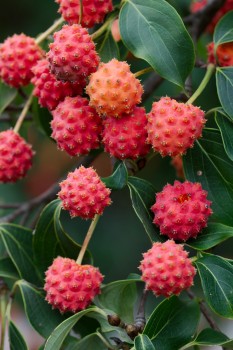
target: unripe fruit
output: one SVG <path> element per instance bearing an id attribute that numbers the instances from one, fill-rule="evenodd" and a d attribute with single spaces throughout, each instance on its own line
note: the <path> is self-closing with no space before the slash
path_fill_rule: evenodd
<path id="1" fill-rule="evenodd" d="M 84 219 L 93 219 L 96 214 L 100 215 L 104 212 L 105 207 L 111 204 L 110 191 L 101 180 L 96 172 L 93 168 L 86 168 L 82 166 L 72 172 L 70 172 L 65 180 L 60 183 L 61 191 L 57 194 L 62 201 L 63 209 L 68 210 L 72 218 L 78 216 Z"/>
<path id="2" fill-rule="evenodd" d="M 29 84 L 31 79 L 33 75 L 31 69 L 36 63 L 40 59 L 44 56 L 44 52 L 36 43 L 34 39 L 24 34 L 14 35 L 6 39 L 3 44 L 0 45 L 0 78 L 7 84 L 13 87 L 18 88 Z"/>
<path id="3" fill-rule="evenodd" d="M 157 242 L 153 244 L 152 248 L 143 254 L 143 259 L 139 268 L 142 272 L 142 279 L 146 284 L 146 290 L 152 290 L 155 295 L 158 296 L 162 295 L 169 298 L 172 295 L 179 295 L 183 290 L 187 289 L 193 285 L 193 281 L 196 271 L 196 270 L 192 265 L 191 259 L 188 258 L 188 252 L 186 252 L 181 244 L 176 244 L 173 240 L 169 240 L 164 243 Z"/>
<path id="4" fill-rule="evenodd" d="M 45 284 L 44 289 L 46 292 L 46 299 L 53 307 L 58 309 L 62 313 L 70 311 L 74 313 L 80 310 L 87 308 L 97 294 L 100 294 L 100 286 L 104 276 L 99 271 L 99 269 L 89 265 L 83 265 L 77 264 L 74 260 L 67 258 L 57 257 L 53 262 L 46 272 Z"/>
<path id="5" fill-rule="evenodd" d="M 113 59 L 107 63 L 101 63 L 97 71 L 90 76 L 90 80 L 86 90 L 87 93 L 90 97 L 90 103 L 97 111 L 100 115 L 121 118 L 124 113 L 128 114 L 132 111 L 136 104 L 140 103 L 143 90 L 139 80 L 135 78 L 134 74 L 130 72 L 130 68 L 128 63 L 119 61 L 115 59 Z"/>
<path id="6" fill-rule="evenodd" d="M 77 24 L 74 24 L 70 26 L 64 25 L 60 31 L 54 33 L 54 42 L 50 44 L 50 50 L 47 55 L 47 57 L 50 63 L 50 70 L 55 75 L 58 80 L 76 82 L 88 77 L 92 73 L 96 71 L 99 64 L 99 57 L 95 49 L 95 45 L 86 29 Z"/>
<path id="7" fill-rule="evenodd" d="M 216 56 L 215 58 L 214 48 L 214 44 L 213 42 L 209 44 L 208 44 L 207 48 L 208 54 L 208 62 L 217 65 L 224 67 L 231 66 L 233 66 L 233 42 L 225 43 L 217 46 L 216 52 Z"/>
<path id="8" fill-rule="evenodd" d="M 194 183 L 187 181 L 181 183 L 175 180 L 174 185 L 167 184 L 162 191 L 156 194 L 156 201 L 151 209 L 155 215 L 153 223 L 159 226 L 161 234 L 165 235 L 172 239 L 177 240 L 185 241 L 191 238 L 196 238 L 203 228 L 207 226 L 207 221 L 212 212 L 210 208 L 211 202 L 207 198 L 207 192 L 203 190 L 200 183 Z"/>
<path id="9" fill-rule="evenodd" d="M 31 168 L 32 162 L 32 158 L 34 153 L 31 146 L 19 135 L 12 130 L 7 130 L 0 133 L 0 182 L 8 183 L 9 182 L 15 182 L 25 176 L 27 172 Z"/>
<path id="10" fill-rule="evenodd" d="M 51 137 L 55 139 L 59 149 L 64 150 L 71 156 L 77 156 L 87 154 L 93 149 L 99 148 L 99 144 L 100 142 L 99 137 L 102 130 L 102 120 L 93 108 L 89 106 L 89 101 L 85 98 L 78 96 L 76 97 L 66 97 L 64 101 L 59 104 L 56 109 L 52 112 L 53 118 L 51 122 L 52 133 Z"/>
<path id="11" fill-rule="evenodd" d="M 173 157 L 177 155 L 182 155 L 186 153 L 187 149 L 193 147 L 195 140 L 201 137 L 203 128 L 206 121 L 204 117 L 205 115 L 203 111 L 198 107 L 188 104 L 180 103 L 169 97 L 162 97 L 159 102 L 154 102 L 151 111 L 148 115 L 148 142 L 153 146 L 154 150 L 159 152 L 163 157 L 168 155 Z"/>

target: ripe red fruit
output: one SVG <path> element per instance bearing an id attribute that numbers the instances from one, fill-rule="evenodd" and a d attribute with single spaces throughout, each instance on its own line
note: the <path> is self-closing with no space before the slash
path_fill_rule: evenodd
<path id="1" fill-rule="evenodd" d="M 90 74 L 96 71 L 99 64 L 99 57 L 95 49 L 95 45 L 86 29 L 77 24 L 73 24 L 72 26 L 64 25 L 60 31 L 54 33 L 54 42 L 50 44 L 50 50 L 47 55 L 47 57 L 50 63 L 50 70 L 55 75 L 58 80 L 75 82 L 80 80 L 83 81 L 83 78 L 87 78 Z"/>
<path id="2" fill-rule="evenodd" d="M 110 155 L 120 159 L 124 159 L 128 158 L 135 159 L 141 156 L 145 156 L 150 150 L 150 146 L 146 143 L 147 135 L 146 127 L 147 123 L 147 119 L 145 109 L 142 107 L 135 107 L 131 113 L 123 115 L 120 119 L 113 118 L 108 116 L 103 122 L 104 127 L 102 137 L 103 135 L 103 143 L 105 147 L 105 151 L 110 153 Z"/>
<path id="3" fill-rule="evenodd" d="M 87 154 L 93 149 L 99 148 L 99 144 L 100 142 L 99 137 L 102 130 L 102 120 L 93 108 L 89 106 L 89 101 L 85 98 L 79 96 L 75 97 L 66 97 L 64 101 L 60 103 L 52 113 L 53 119 L 51 123 L 52 133 L 51 137 L 56 140 L 58 148 L 65 151 L 72 156 L 77 156 Z"/>
<path id="4" fill-rule="evenodd" d="M 97 71 L 90 76 L 90 80 L 86 90 L 87 93 L 90 97 L 90 103 L 97 111 L 100 115 L 121 118 L 124 113 L 128 114 L 132 111 L 136 104 L 140 103 L 143 90 L 139 80 L 135 78 L 134 74 L 130 70 L 130 66 L 125 62 L 121 62 L 115 59 L 113 59 L 107 63 L 101 63 Z"/>
<path id="5" fill-rule="evenodd" d="M 112 11 L 113 7 L 112 0 L 82 0 L 83 8 L 82 19 L 81 24 L 83 27 L 90 28 L 94 26 L 95 24 L 103 22 L 104 18 L 106 14 Z M 79 23 L 80 13 L 80 0 L 55 0 L 60 6 L 59 11 L 65 20 L 71 25 L 75 23 Z"/>
<path id="6" fill-rule="evenodd" d="M 195 238 L 207 224 L 208 217 L 212 214 L 212 210 L 210 208 L 211 202 L 207 198 L 207 192 L 203 190 L 200 183 L 194 183 L 187 181 L 180 183 L 179 181 L 175 181 L 174 185 L 167 184 L 162 191 L 156 194 L 156 201 L 151 209 L 155 216 L 153 221 L 160 229 L 161 234 L 165 235 L 172 239 L 184 241 L 188 240 L 190 238 Z"/>
<path id="7" fill-rule="evenodd" d="M 162 295 L 169 298 L 172 295 L 179 295 L 183 290 L 187 289 L 193 285 L 193 281 L 196 271 L 196 270 L 192 265 L 191 259 L 188 258 L 188 252 L 186 252 L 181 244 L 176 244 L 173 240 L 169 240 L 164 243 L 157 242 L 153 244 L 152 248 L 143 254 L 143 259 L 139 268 L 142 272 L 142 279 L 146 284 L 146 290 L 152 290 L 155 295 L 158 296 Z"/>
<path id="8" fill-rule="evenodd" d="M 214 48 L 214 44 L 213 42 L 209 44 L 208 44 L 207 48 L 208 54 L 208 62 L 216 65 L 216 64 L 223 67 L 232 66 L 233 66 L 233 42 L 225 43 L 217 46 L 216 52 L 216 56 L 215 58 Z"/>
<path id="9" fill-rule="evenodd" d="M 72 172 L 70 172 L 65 180 L 60 183 L 61 191 L 57 194 L 62 201 L 63 209 L 68 210 L 72 218 L 78 216 L 84 219 L 93 219 L 96 214 L 100 215 L 104 212 L 105 207 L 111 204 L 110 191 L 101 180 L 96 172 L 93 168 L 86 168 L 82 166 Z"/>
<path id="10" fill-rule="evenodd" d="M 177 155 L 182 155 L 186 153 L 187 149 L 193 147 L 195 140 L 201 137 L 203 127 L 206 121 L 204 117 L 204 112 L 198 107 L 188 104 L 180 103 L 169 97 L 162 97 L 159 102 L 154 102 L 151 111 L 148 115 L 148 142 L 153 146 L 154 150 L 159 152 L 163 157 L 168 155 L 173 157 Z"/>
<path id="11" fill-rule="evenodd" d="M 44 56 L 44 52 L 36 43 L 34 39 L 24 34 L 14 35 L 6 39 L 3 44 L 0 45 L 0 78 L 7 84 L 13 87 L 18 88 L 29 84 L 31 79 L 33 75 L 31 69 L 36 63 L 40 59 Z"/>
<path id="12" fill-rule="evenodd" d="M 34 153 L 31 146 L 19 135 L 12 130 L 7 130 L 0 133 L 0 182 L 8 183 L 9 182 L 15 182 L 20 179 L 24 177 L 29 169 L 31 168 L 32 164 L 32 158 Z"/>
<path id="13" fill-rule="evenodd" d="M 46 275 L 44 289 L 46 292 L 46 299 L 53 307 L 58 309 L 62 313 L 70 311 L 74 313 L 80 310 L 86 309 L 93 300 L 96 295 L 100 294 L 100 286 L 104 276 L 99 271 L 99 269 L 90 265 L 83 265 L 77 264 L 74 260 L 67 258 L 57 257 L 45 273 Z"/>

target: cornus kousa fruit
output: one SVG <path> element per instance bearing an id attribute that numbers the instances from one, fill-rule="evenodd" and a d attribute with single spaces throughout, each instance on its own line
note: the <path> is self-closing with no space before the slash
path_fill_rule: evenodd
<path id="1" fill-rule="evenodd" d="M 102 130 L 102 120 L 93 108 L 89 106 L 89 101 L 85 98 L 78 96 L 76 97 L 66 97 L 64 101 L 60 103 L 52 113 L 53 119 L 51 123 L 52 133 L 51 137 L 56 140 L 58 148 L 65 151 L 72 156 L 76 156 L 89 153 L 91 149 L 95 149 L 99 147 L 99 137 Z"/>
<path id="2" fill-rule="evenodd" d="M 201 137 L 203 128 L 206 121 L 204 117 L 204 112 L 198 107 L 188 104 L 180 103 L 169 97 L 162 97 L 159 102 L 154 102 L 151 111 L 148 115 L 148 124 L 147 128 L 148 132 L 148 142 L 153 146 L 154 150 L 159 152 L 163 157 L 168 155 L 173 157 L 177 155 L 181 155 L 185 154 L 187 149 L 193 147 L 195 140 Z"/>
<path id="3" fill-rule="evenodd" d="M 49 67 L 49 62 L 45 59 L 41 59 L 37 63 L 32 69 L 34 76 L 31 81 L 35 86 L 33 94 L 38 97 L 39 104 L 43 107 L 50 109 L 48 110 L 52 110 L 57 107 L 58 103 L 64 100 L 66 96 L 74 96 L 81 95 L 86 84 L 86 82 L 84 78 L 78 81 L 73 83 L 69 82 L 58 81 L 54 75 L 50 72 Z"/>
<path id="4" fill-rule="evenodd" d="M 58 309 L 62 313 L 70 311 L 74 313 L 87 307 L 92 301 L 96 295 L 100 294 L 100 288 L 103 277 L 98 268 L 88 265 L 83 265 L 77 264 L 74 260 L 58 256 L 53 262 L 46 272 L 46 275 L 44 289 L 46 292 L 46 299 L 53 307 Z"/>
<path id="5" fill-rule="evenodd" d="M 86 168 L 82 166 L 73 172 L 69 173 L 66 180 L 65 180 L 60 183 L 61 191 L 57 194 L 62 201 L 63 209 L 68 210 L 72 218 L 78 216 L 84 219 L 93 219 L 96 214 L 101 215 L 106 207 L 111 204 L 110 193 L 110 189 L 106 188 L 105 184 L 101 180 L 96 172 L 93 168 Z"/>
<path id="6" fill-rule="evenodd" d="M 140 103 L 143 89 L 139 81 L 130 70 L 128 63 L 119 61 L 115 59 L 113 59 L 107 63 L 102 63 L 96 72 L 91 75 L 89 83 L 86 89 L 87 94 L 90 96 L 90 103 L 97 111 L 100 115 L 120 118 L 124 113 L 129 114 L 136 104 Z"/>
<path id="7" fill-rule="evenodd" d="M 82 0 L 82 16 L 81 25 L 88 28 L 93 27 L 95 24 L 103 22 L 104 18 L 107 14 L 113 10 L 112 0 Z M 60 6 L 59 11 L 63 17 L 69 24 L 80 23 L 80 13 L 81 9 L 80 6 L 81 0 L 55 0 Z"/>
<path id="8" fill-rule="evenodd" d="M 123 115 L 121 119 L 111 118 L 113 117 L 107 117 L 103 122 L 103 143 L 105 147 L 105 151 L 111 153 L 109 154 L 117 158 L 122 159 L 128 158 L 135 159 L 140 156 L 144 156 L 150 151 L 150 146 L 146 143 L 147 137 L 146 124 L 147 126 L 147 119 L 145 109 L 142 107 L 135 107 L 131 113 Z"/>
<path id="9" fill-rule="evenodd" d="M 95 45 L 86 29 L 77 24 L 73 24 L 72 26 L 64 25 L 60 31 L 54 33 L 54 42 L 50 44 L 50 49 L 47 55 L 47 57 L 50 63 L 50 69 L 53 74 L 55 74 L 57 79 L 61 80 L 74 82 L 79 80 L 83 81 L 83 77 L 86 78 L 92 73 L 96 71 L 99 64 L 99 57 L 95 49 Z"/>
<path id="10" fill-rule="evenodd" d="M 188 258 L 188 252 L 186 252 L 181 244 L 176 244 L 173 240 L 169 240 L 164 243 L 157 242 L 153 244 L 152 248 L 143 254 L 143 259 L 139 268 L 142 273 L 142 279 L 146 284 L 146 290 L 151 290 L 157 296 L 164 295 L 162 296 L 169 297 L 172 295 L 179 295 L 184 290 L 193 285 L 193 280 L 196 273 L 196 269 L 192 265 L 191 259 Z"/>
<path id="11" fill-rule="evenodd" d="M 195 238 L 202 229 L 207 226 L 208 217 L 212 214 L 212 210 L 210 208 L 211 202 L 207 198 L 207 192 L 203 190 L 200 183 L 192 183 L 188 181 L 181 183 L 179 181 L 175 181 L 174 185 L 167 184 L 162 191 L 156 194 L 156 201 L 151 209 L 155 216 L 153 222 L 159 226 L 161 234 L 168 236 L 170 238 L 177 240 L 185 241 L 191 238 Z"/>
<path id="12" fill-rule="evenodd" d="M 40 59 L 44 56 L 44 52 L 36 43 L 34 39 L 24 34 L 14 35 L 6 39 L 3 44 L 0 45 L 0 78 L 7 84 L 13 87 L 18 88 L 18 87 L 28 85 L 33 75 L 31 69 L 36 63 Z"/>
<path id="13" fill-rule="evenodd" d="M 33 154 L 32 148 L 22 137 L 12 130 L 7 130 L 0 133 L 0 182 L 8 183 L 9 182 L 15 182 L 25 176 L 27 172 L 31 167 Z"/>
<path id="14" fill-rule="evenodd" d="M 233 66 L 233 42 L 225 43 L 217 46 L 216 53 L 214 53 L 214 43 L 212 42 L 207 46 L 208 56 L 208 62 L 217 65 L 225 67 L 228 66 Z"/>

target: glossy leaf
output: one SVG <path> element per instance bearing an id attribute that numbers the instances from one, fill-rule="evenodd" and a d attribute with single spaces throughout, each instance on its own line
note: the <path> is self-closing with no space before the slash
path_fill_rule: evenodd
<path id="1" fill-rule="evenodd" d="M 159 304 L 151 315 L 142 334 L 146 334 L 151 340 L 155 348 L 161 350 L 176 350 L 178 349 L 191 340 L 196 331 L 200 316 L 199 308 L 197 302 L 193 301 L 185 302 L 180 300 L 176 297 L 172 297 L 165 300 Z"/>
<path id="2" fill-rule="evenodd" d="M 233 267 L 228 261 L 221 257 L 203 253 L 203 257 L 197 260 L 195 263 L 198 269 L 202 284 L 204 294 L 207 302 L 211 309 L 217 314 L 227 318 L 233 318 L 233 292 L 232 294 L 233 286 Z"/>
<path id="3" fill-rule="evenodd" d="M 125 44 L 135 57 L 141 58 L 148 62 L 162 77 L 182 87 L 184 86 L 185 80 L 193 68 L 194 62 L 194 49 L 192 41 L 180 17 L 173 7 L 163 0 L 127 0 L 124 4 L 120 12 L 120 19 L 119 23 L 121 36 Z"/>
<path id="4" fill-rule="evenodd" d="M 216 27 L 215 28 L 213 39 L 214 43 L 217 45 L 233 41 L 233 29 L 232 25 L 233 21 L 233 11 L 229 11 L 228 13 L 219 20 Z"/>
<path id="5" fill-rule="evenodd" d="M 210 329 L 205 329 L 200 332 L 196 338 L 194 342 L 194 344 L 202 346 L 221 345 L 226 345 L 231 346 L 233 345 L 233 341 L 228 338 L 225 334 L 221 333 L 209 328 Z"/>
<path id="6" fill-rule="evenodd" d="M 128 177 L 128 185 L 133 208 L 140 221 L 141 221 L 151 241 L 160 241 L 162 240 L 159 234 L 159 230 L 153 223 L 153 217 L 152 213 L 150 209 L 155 202 L 155 189 L 152 184 L 145 180 L 135 177 Z"/>
<path id="7" fill-rule="evenodd" d="M 112 189 L 119 190 L 125 187 L 127 183 L 128 178 L 128 174 L 127 169 L 124 162 L 118 162 L 115 170 L 111 176 L 105 178 L 101 178 L 101 179 L 105 184 L 108 187 Z"/>
<path id="8" fill-rule="evenodd" d="M 28 348 L 26 343 L 22 335 L 12 321 L 10 321 L 9 326 L 9 336 L 10 350 L 28 350 Z"/>
<path id="9" fill-rule="evenodd" d="M 107 349 L 106 346 L 99 337 L 98 334 L 99 333 L 93 333 L 85 337 L 80 340 L 76 340 L 76 343 L 73 344 L 73 347 L 68 347 L 68 350 L 89 350 L 105 350 Z"/>
<path id="10" fill-rule="evenodd" d="M 0 277 L 3 278 L 8 278 L 14 280 L 16 280 L 20 278 L 15 266 L 10 258 L 1 258 L 0 261 Z"/>
<path id="11" fill-rule="evenodd" d="M 97 42 L 97 46 L 96 47 L 97 51 L 99 54 L 102 62 L 106 63 L 110 61 L 110 60 L 114 58 L 119 59 L 120 55 L 117 43 L 115 41 L 112 36 L 111 31 L 112 30 L 107 30 L 103 36 L 101 36 Z"/>
<path id="12" fill-rule="evenodd" d="M 140 334 L 135 338 L 134 342 L 135 350 L 155 350 L 153 344 L 148 336 L 144 334 Z"/>
<path id="13" fill-rule="evenodd" d="M 7 106 L 13 101 L 17 94 L 17 89 L 11 88 L 10 86 L 3 84 L 5 83 L 0 82 L 0 114 L 4 111 Z"/>
<path id="14" fill-rule="evenodd" d="M 233 119 L 231 122 L 228 118 L 227 115 L 223 114 L 225 113 L 223 112 L 216 114 L 215 119 L 221 133 L 222 138 L 225 150 L 229 158 L 233 161 Z"/>
<path id="15" fill-rule="evenodd" d="M 233 101 L 232 97 L 233 93 L 233 67 L 218 67 L 216 73 L 216 79 L 218 96 L 222 106 L 225 111 L 233 121 Z"/>

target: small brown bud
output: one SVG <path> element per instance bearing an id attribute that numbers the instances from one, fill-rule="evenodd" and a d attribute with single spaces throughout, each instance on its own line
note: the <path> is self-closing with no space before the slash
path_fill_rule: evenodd
<path id="1" fill-rule="evenodd" d="M 117 326 L 116 327 L 120 325 L 121 324 L 121 320 L 119 316 L 115 314 L 116 315 L 109 315 L 107 316 L 108 320 L 108 323 L 113 326 Z"/>

